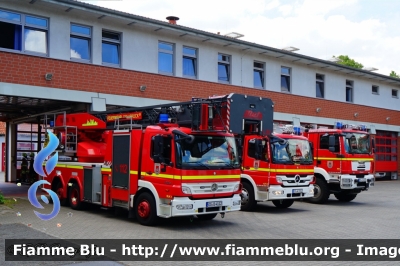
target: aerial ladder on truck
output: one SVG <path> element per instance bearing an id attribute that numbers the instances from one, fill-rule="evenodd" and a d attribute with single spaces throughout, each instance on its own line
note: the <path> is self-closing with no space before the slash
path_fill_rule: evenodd
<path id="1" fill-rule="evenodd" d="M 291 206 L 295 199 L 305 199 L 313 197 L 315 180 L 311 145 L 307 138 L 300 136 L 301 132 L 287 126 L 278 132 L 274 132 L 273 121 L 273 104 L 272 99 L 232 93 L 224 96 L 212 96 L 207 99 L 193 98 L 192 101 L 207 102 L 209 107 L 207 112 L 209 128 L 224 129 L 234 134 L 238 145 L 242 171 L 241 176 L 242 187 L 241 200 L 241 209 L 245 211 L 253 210 L 258 202 L 271 201 L 277 208 L 287 208 Z M 191 119 L 182 119 L 181 125 L 190 126 L 184 123 Z M 183 106 L 190 106 L 190 102 L 180 104 Z"/>
<path id="2" fill-rule="evenodd" d="M 58 138 L 60 144 L 57 149 L 59 154 L 71 159 L 58 162 L 54 170 L 47 174 L 46 180 L 52 185 L 43 186 L 56 191 L 62 203 L 68 204 L 74 209 L 80 209 L 84 203 L 90 203 L 109 208 L 114 207 L 124 208 L 143 225 L 154 225 L 161 217 L 194 216 L 202 220 L 214 219 L 218 213 L 224 218 L 225 213 L 240 210 L 241 197 L 240 166 L 234 136 L 226 130 L 211 126 L 208 111 L 211 110 L 209 101 L 197 101 L 189 104 L 170 104 L 136 108 L 125 108 L 98 113 L 52 114 L 45 116 L 46 125 Z M 179 122 L 190 125 L 186 127 L 180 126 Z"/>

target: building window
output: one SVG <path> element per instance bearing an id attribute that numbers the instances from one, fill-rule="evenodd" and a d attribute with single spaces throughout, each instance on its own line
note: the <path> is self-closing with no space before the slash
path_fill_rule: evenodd
<path id="1" fill-rule="evenodd" d="M 195 78 L 197 77 L 197 49 L 188 47 L 183 47 L 183 76 Z"/>
<path id="2" fill-rule="evenodd" d="M 91 28 L 86 26 L 71 24 L 70 47 L 70 55 L 71 59 L 75 59 L 89 61 L 91 60 Z"/>
<path id="3" fill-rule="evenodd" d="M 394 98 L 398 98 L 398 90 L 392 89 L 392 97 Z"/>
<path id="4" fill-rule="evenodd" d="M 316 97 L 319 98 L 324 98 L 324 75 L 318 74 L 316 74 Z"/>
<path id="5" fill-rule="evenodd" d="M 218 81 L 228 83 L 230 82 L 230 55 L 218 54 Z"/>
<path id="6" fill-rule="evenodd" d="M 258 62 L 254 62 L 253 76 L 254 82 L 254 87 L 257 88 L 264 88 L 264 63 Z"/>
<path id="7" fill-rule="evenodd" d="M 281 67 L 281 91 L 291 92 L 290 91 L 290 81 L 291 69 L 287 67 Z"/>
<path id="8" fill-rule="evenodd" d="M 353 81 L 346 80 L 346 102 L 353 102 Z"/>
<path id="9" fill-rule="evenodd" d="M 0 31 L 1 35 L 0 42 L 0 48 L 31 53 L 48 54 L 48 19 L 35 16 L 27 15 L 6 11 L 0 9 Z"/>
<path id="10" fill-rule="evenodd" d="M 379 87 L 374 85 L 372 87 L 372 94 L 379 94 Z"/>
<path id="11" fill-rule="evenodd" d="M 173 65 L 174 45 L 172 44 L 163 42 L 159 42 L 158 48 L 159 54 L 158 62 L 159 62 L 158 68 L 159 72 L 159 73 L 173 75 Z"/>
<path id="12" fill-rule="evenodd" d="M 121 65 L 120 64 L 120 50 L 121 36 L 120 34 L 106 31 L 102 31 L 102 60 L 103 64 Z"/>

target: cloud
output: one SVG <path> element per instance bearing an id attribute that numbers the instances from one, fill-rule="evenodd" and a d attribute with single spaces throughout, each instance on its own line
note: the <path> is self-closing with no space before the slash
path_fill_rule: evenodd
<path id="1" fill-rule="evenodd" d="M 76 58 L 81 59 L 82 58 L 80 54 L 76 51 L 72 49 L 70 49 L 71 57 L 72 58 Z"/>
<path id="2" fill-rule="evenodd" d="M 42 53 L 46 53 L 47 51 L 47 42 L 46 33 L 41 31 L 31 30 L 26 30 L 25 33 L 25 50 Z"/>

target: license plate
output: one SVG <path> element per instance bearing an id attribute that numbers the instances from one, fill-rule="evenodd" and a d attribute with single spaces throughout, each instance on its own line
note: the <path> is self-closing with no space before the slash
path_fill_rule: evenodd
<path id="1" fill-rule="evenodd" d="M 213 207 L 217 207 L 222 206 L 222 201 L 213 201 L 211 202 L 206 202 L 206 208 Z"/>
<path id="2" fill-rule="evenodd" d="M 293 189 L 292 192 L 294 194 L 301 193 L 304 191 L 301 189 Z"/>
<path id="3" fill-rule="evenodd" d="M 366 179 L 364 178 L 360 178 L 359 177 L 358 182 L 366 182 Z"/>

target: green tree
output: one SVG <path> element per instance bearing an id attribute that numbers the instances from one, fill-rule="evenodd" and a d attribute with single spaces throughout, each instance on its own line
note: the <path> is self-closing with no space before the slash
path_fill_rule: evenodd
<path id="1" fill-rule="evenodd" d="M 400 74 L 399 76 L 395 71 L 390 71 L 392 72 L 388 75 L 391 77 L 398 78 L 400 78 Z"/>
<path id="2" fill-rule="evenodd" d="M 364 67 L 361 63 L 357 62 L 353 59 L 350 58 L 346 55 L 339 55 L 338 57 L 334 56 L 333 57 L 338 59 L 341 60 L 336 63 L 344 65 L 351 67 L 361 69 Z"/>

